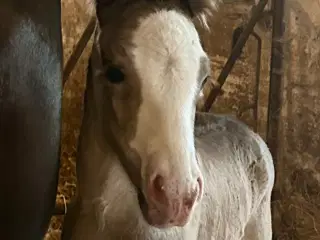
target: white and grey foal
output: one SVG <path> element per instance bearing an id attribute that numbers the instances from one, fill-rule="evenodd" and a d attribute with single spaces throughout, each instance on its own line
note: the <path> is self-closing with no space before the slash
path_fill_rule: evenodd
<path id="1" fill-rule="evenodd" d="M 207 55 L 201 45 L 195 25 L 198 20 L 205 25 L 205 17 L 214 9 L 215 1 L 204 0 L 174 1 L 154 1 L 96 0 L 98 24 L 88 70 L 84 115 L 80 137 L 77 165 L 78 189 L 76 202 L 67 213 L 62 236 L 62 240 L 135 240 L 271 240 L 272 231 L 271 226 L 270 197 L 274 182 L 274 171 L 272 158 L 264 141 L 247 127 L 236 120 L 228 117 L 201 113 L 196 113 L 196 103 L 202 86 L 210 73 L 210 63 Z"/>

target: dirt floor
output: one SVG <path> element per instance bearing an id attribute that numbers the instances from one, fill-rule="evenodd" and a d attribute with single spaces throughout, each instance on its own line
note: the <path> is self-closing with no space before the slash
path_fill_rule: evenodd
<path id="1" fill-rule="evenodd" d="M 304 158 L 313 160 L 315 156 L 311 156 L 305 151 L 300 151 L 300 167 L 295 166 L 288 169 L 285 161 L 279 168 L 285 174 L 281 181 L 290 181 L 291 190 L 284 191 L 274 203 L 274 208 L 278 211 L 275 217 L 275 239 L 283 240 L 296 239 L 302 240 L 313 239 L 320 239 L 320 235 L 317 232 L 317 225 L 320 220 L 320 214 L 316 217 L 314 202 L 319 191 L 314 192 L 310 191 L 303 193 L 307 186 L 316 186 L 319 190 L 319 175 L 307 181 L 309 171 L 305 171 L 306 165 L 302 166 L 301 162 Z M 88 48 L 72 73 L 65 87 L 63 101 L 62 151 L 61 156 L 61 166 L 57 200 L 60 203 L 69 202 L 75 194 L 76 186 L 75 169 L 77 140 L 81 122 L 83 94 L 85 87 L 85 80 L 88 52 Z M 253 105 L 255 84 L 256 42 L 251 36 L 242 55 L 237 62 L 224 87 L 224 93 L 217 100 L 210 111 L 221 113 L 228 113 L 236 115 L 250 126 L 255 127 L 252 109 L 246 110 L 248 106 Z M 247 1 L 237 2 L 223 5 L 212 21 L 212 33 L 201 33 L 205 47 L 211 57 L 212 63 L 212 83 L 217 78 L 231 51 L 231 42 L 233 29 L 247 19 L 250 8 Z M 82 8 L 71 0 L 62 0 L 63 16 L 63 39 L 65 51 L 65 59 L 67 60 L 89 19 Z M 255 31 L 262 37 L 262 51 L 261 82 L 259 90 L 259 108 L 258 131 L 264 138 L 266 130 L 266 122 L 268 98 L 269 65 L 270 57 L 270 32 L 257 27 Z M 51 223 L 46 240 L 60 239 L 60 232 L 64 217 L 53 217 Z M 287 153 L 282 159 L 294 158 Z M 285 185 L 279 184 L 278 191 L 283 189 Z M 320 89 L 315 96 L 319 96 Z M 298 127 L 291 124 L 291 128 Z M 298 190 L 298 185 L 303 187 Z M 208 94 L 208 86 L 205 94 Z M 288 130 L 282 134 L 288 134 Z M 316 172 L 312 171 L 313 177 Z M 299 178 L 302 183 L 297 182 Z M 296 141 L 292 144 L 297 145 Z"/>

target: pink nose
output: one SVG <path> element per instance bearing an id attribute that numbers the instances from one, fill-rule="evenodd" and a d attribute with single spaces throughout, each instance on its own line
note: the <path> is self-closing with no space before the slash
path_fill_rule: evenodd
<path id="1" fill-rule="evenodd" d="M 190 186 L 186 185 L 179 184 L 174 178 L 170 179 L 166 179 L 160 175 L 156 175 L 155 177 L 150 180 L 149 185 L 147 190 L 147 194 L 150 201 L 149 204 L 149 217 L 148 222 L 152 225 L 160 227 L 177 226 L 184 226 L 188 222 L 189 216 L 192 210 L 195 203 L 201 194 L 202 190 L 202 180 L 199 176 L 194 182 L 189 182 Z"/>

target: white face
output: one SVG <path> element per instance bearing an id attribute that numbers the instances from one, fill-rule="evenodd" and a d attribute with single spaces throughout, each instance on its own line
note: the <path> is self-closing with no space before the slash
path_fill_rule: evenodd
<path id="1" fill-rule="evenodd" d="M 164 195 L 169 205 L 176 200 L 180 202 L 191 202 L 188 211 L 172 217 L 170 221 L 174 225 L 183 225 L 193 208 L 193 203 L 198 201 L 202 194 L 202 176 L 195 156 L 194 137 L 194 122 L 195 106 L 202 82 L 206 77 L 209 70 L 207 57 L 201 45 L 198 34 L 192 22 L 181 14 L 173 10 L 163 10 L 152 14 L 141 20 L 138 27 L 133 33 L 133 39 L 134 49 L 132 54 L 134 66 L 141 82 L 141 92 L 142 100 L 138 112 L 136 133 L 129 145 L 140 154 L 142 161 L 141 165 L 142 176 L 144 184 L 143 189 L 147 199 L 151 202 L 156 202 L 154 207 L 151 203 L 149 208 L 158 208 L 159 202 L 163 201 L 159 195 Z M 154 185 L 158 185 L 158 193 L 154 193 Z M 150 219 L 155 217 L 150 209 Z M 153 200 L 150 195 L 156 196 Z M 182 213 L 184 207 L 182 203 Z"/>

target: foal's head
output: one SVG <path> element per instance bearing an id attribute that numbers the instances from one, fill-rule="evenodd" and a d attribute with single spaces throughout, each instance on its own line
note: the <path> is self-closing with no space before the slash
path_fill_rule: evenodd
<path id="1" fill-rule="evenodd" d="M 193 17 L 197 19 L 214 5 L 215 1 L 204 0 L 196 1 L 189 0 L 182 3 L 175 1 L 114 1 L 98 0 L 96 8 L 100 32 L 96 40 L 101 59 L 103 73 L 100 79 L 100 93 L 104 100 L 100 106 L 104 121 L 102 122 L 104 130 L 113 134 L 125 152 L 133 149 L 134 154 L 125 155 L 140 171 L 141 182 L 140 186 L 147 204 L 145 209 L 142 207 L 145 218 L 148 223 L 156 227 L 185 226 L 197 202 L 201 199 L 203 190 L 203 178 L 197 162 L 194 141 L 194 122 L 196 101 L 202 85 L 208 76 L 210 71 L 208 58 L 201 45 L 199 37 L 193 22 Z"/>

